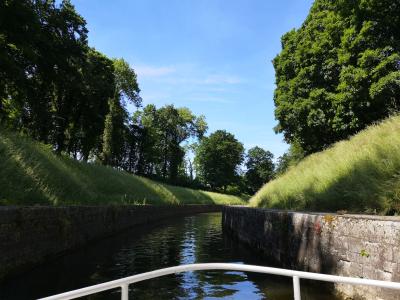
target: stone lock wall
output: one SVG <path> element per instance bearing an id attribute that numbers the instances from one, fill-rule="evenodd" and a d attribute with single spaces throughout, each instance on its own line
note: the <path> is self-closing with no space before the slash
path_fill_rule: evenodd
<path id="1" fill-rule="evenodd" d="M 211 205 L 149 206 L 79 206 L 57 207 L 32 206 L 28 207 L 0 207 L 0 280 L 62 253 L 68 250 L 83 246 L 89 242 L 141 224 L 149 224 L 166 218 L 196 213 L 220 211 L 221 207 Z"/>
<path id="2" fill-rule="evenodd" d="M 286 268 L 337 275 L 400 282 L 400 218 L 362 215 L 347 215 L 293 212 L 232 206 L 223 208 L 223 228 L 241 241 L 262 252 L 269 261 Z M 400 291 L 362 286 L 335 284 L 335 290 L 345 298 L 356 299 L 371 299 L 400 300 Z"/>

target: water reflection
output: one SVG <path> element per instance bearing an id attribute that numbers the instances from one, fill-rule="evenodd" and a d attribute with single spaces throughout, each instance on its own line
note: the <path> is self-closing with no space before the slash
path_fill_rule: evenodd
<path id="1" fill-rule="evenodd" d="M 152 229 L 146 228 L 137 228 L 114 237 L 103 240 L 85 248 L 57 259 L 21 276 L 0 285 L 0 299 L 32 299 L 140 273 L 160 268 L 182 264 L 206 262 L 232 262 L 265 265 L 257 256 L 248 249 L 234 242 L 221 231 L 221 214 L 202 214 L 174 220 Z M 203 271 L 201 272 L 190 272 L 167 276 L 131 285 L 130 292 L 131 299 L 273 299 L 278 300 L 293 299 L 291 279 L 244 272 Z M 303 286 L 302 299 L 308 300 L 335 299 L 319 288 Z M 120 299 L 119 290 L 93 295 L 86 299 Z"/>

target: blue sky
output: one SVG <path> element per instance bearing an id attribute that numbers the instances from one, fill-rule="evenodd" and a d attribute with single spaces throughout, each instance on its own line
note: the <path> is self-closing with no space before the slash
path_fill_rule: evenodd
<path id="1" fill-rule="evenodd" d="M 275 84 L 274 71 L 271 61 L 281 50 L 280 37 L 286 32 L 301 25 L 307 15 L 312 3 L 311 0 L 175 0 L 156 0 L 126 1 L 72 0 L 77 10 L 87 20 L 89 32 L 89 44 L 110 57 L 124 57 L 137 72 L 144 104 L 153 103 L 159 106 L 171 103 L 178 107 L 185 106 L 191 109 L 197 115 L 204 114 L 209 125 L 208 134 L 218 129 L 225 129 L 233 134 L 248 148 L 258 145 L 272 152 L 276 157 L 281 155 L 289 148 L 282 140 L 282 135 L 276 135 L 272 129 L 277 123 L 274 117 L 273 91 Z"/>

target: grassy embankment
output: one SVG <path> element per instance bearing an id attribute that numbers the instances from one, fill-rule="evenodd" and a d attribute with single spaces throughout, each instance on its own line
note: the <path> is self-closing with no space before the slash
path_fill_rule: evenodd
<path id="1" fill-rule="evenodd" d="M 372 126 L 345 141 L 338 142 L 329 149 L 309 156 L 278 178 L 266 184 L 250 201 L 250 205 L 254 206 L 300 210 L 307 210 L 330 211 L 345 210 L 351 212 L 359 212 L 389 214 L 400 214 L 400 116 L 395 116 L 384 121 L 380 124 Z"/>
<path id="2" fill-rule="evenodd" d="M 53 154 L 49 146 L 33 141 L 28 138 L 0 130 L 0 205 L 64 205 L 83 204 L 87 205 L 98 204 L 244 204 L 243 200 L 239 197 L 167 185 L 111 168 L 95 164 L 79 162 L 65 156 L 59 157 Z"/>

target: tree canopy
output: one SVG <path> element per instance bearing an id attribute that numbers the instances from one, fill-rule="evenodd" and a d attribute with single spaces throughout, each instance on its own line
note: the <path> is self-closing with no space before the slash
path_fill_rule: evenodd
<path id="1" fill-rule="evenodd" d="M 129 122 L 129 114 L 126 108 L 128 103 L 132 104 L 137 108 L 141 106 L 142 100 L 139 94 L 140 90 L 137 81 L 137 77 L 135 72 L 124 59 L 113 59 L 113 72 L 115 88 L 113 97 L 108 100 L 109 111 L 105 118 L 105 123 L 103 135 L 103 139 L 101 160 L 105 164 L 117 166 L 124 160 L 127 144 L 132 136 L 129 136 L 129 129 L 127 125 Z"/>
<path id="2" fill-rule="evenodd" d="M 338 1 L 316 0 L 307 18 L 300 29 L 287 32 L 282 38 L 282 51 L 273 61 L 276 73 L 276 88 L 274 98 L 276 107 L 275 115 L 279 123 L 274 130 L 283 133 L 286 141 L 290 143 L 297 142 L 308 153 L 320 150 L 339 140 L 346 138 L 376 121 L 384 118 L 399 109 L 400 105 L 400 2 L 387 0 L 364 0 L 360 1 L 344 0 Z"/>
<path id="3" fill-rule="evenodd" d="M 155 105 L 149 104 L 141 111 L 137 111 L 132 118 L 137 130 L 141 130 L 146 136 L 146 142 L 139 153 L 140 159 L 138 160 L 136 168 L 142 173 L 155 176 L 171 182 L 176 183 L 185 154 L 185 149 L 181 144 L 191 138 L 198 139 L 202 138 L 207 129 L 207 124 L 204 116 L 195 116 L 187 107 L 176 108 L 172 105 L 167 105 L 157 109 Z"/>
<path id="4" fill-rule="evenodd" d="M 221 188 L 226 189 L 227 185 L 233 183 L 237 180 L 238 172 L 238 168 L 243 161 L 244 157 L 244 146 L 235 138 L 233 134 L 229 133 L 224 130 L 218 130 L 207 137 L 203 138 L 196 150 L 196 158 L 195 158 L 197 174 L 202 182 L 212 188 Z"/>
<path id="5" fill-rule="evenodd" d="M 58 153 L 65 151 L 75 155 L 79 152 L 86 159 L 91 151 L 100 148 L 104 125 L 104 118 L 109 109 L 108 100 L 114 96 L 114 68 L 111 60 L 88 46 L 86 22 L 76 11 L 70 1 L 63 1 L 58 5 L 53 1 L 38 0 L 34 1 L 22 0 L 1 1 L 0 8 L 0 122 L 5 126 L 23 131 L 37 139 L 51 144 Z"/>
<path id="6" fill-rule="evenodd" d="M 246 169 L 245 175 L 246 183 L 248 189 L 250 193 L 254 193 L 258 191 L 262 186 L 273 178 L 275 173 L 274 172 L 275 166 L 273 162 L 273 154 L 269 151 L 267 151 L 257 146 L 248 150 L 245 163 Z"/>

